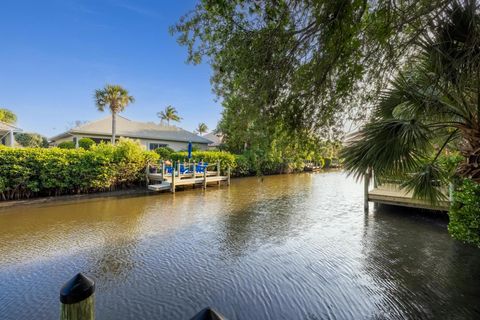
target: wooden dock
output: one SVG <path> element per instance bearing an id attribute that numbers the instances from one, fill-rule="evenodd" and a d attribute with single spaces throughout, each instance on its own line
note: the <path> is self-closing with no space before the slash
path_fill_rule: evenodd
<path id="1" fill-rule="evenodd" d="M 146 176 L 147 188 L 152 191 L 168 191 L 175 193 L 177 186 L 191 186 L 202 185 L 205 189 L 208 184 L 214 183 L 219 185 L 223 181 L 230 185 L 230 168 L 227 168 L 226 175 L 221 175 L 221 169 L 220 162 L 212 165 L 204 166 L 202 172 L 196 171 L 197 165 L 196 163 L 183 163 L 177 162 L 168 174 L 165 164 L 162 163 L 160 167 L 160 172 L 156 167 L 152 170 L 156 172 L 151 172 L 153 167 L 147 166 Z M 208 168 L 214 166 L 216 170 L 214 171 L 209 171 Z M 189 168 L 189 170 L 185 170 L 185 168 Z"/>
<path id="2" fill-rule="evenodd" d="M 399 184 L 388 183 L 377 186 L 370 190 L 369 187 L 370 183 L 369 182 L 371 176 L 371 172 L 365 176 L 364 192 L 365 204 L 365 211 L 368 212 L 368 203 L 371 202 L 383 204 L 431 210 L 438 211 L 449 211 L 450 201 L 441 201 L 435 205 L 431 204 L 428 200 L 413 198 L 413 192 L 408 192 L 405 190 L 400 188 Z M 445 194 L 448 195 L 449 191 L 445 187 Z"/>

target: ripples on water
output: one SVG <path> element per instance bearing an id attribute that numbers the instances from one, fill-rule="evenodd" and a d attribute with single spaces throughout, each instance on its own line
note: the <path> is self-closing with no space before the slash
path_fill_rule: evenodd
<path id="1" fill-rule="evenodd" d="M 368 215 L 364 215 L 362 186 L 345 177 L 342 173 L 327 173 L 233 179 L 231 187 L 211 187 L 205 192 L 199 189 L 145 197 L 109 198 L 36 207 L 30 206 L 0 210 L 0 319 L 56 319 L 59 315 L 58 292 L 62 284 L 80 270 L 95 279 L 96 285 L 97 319 L 188 319 L 197 311 L 208 305 L 215 307 L 230 319 L 419 319 L 426 318 L 449 319 L 480 319 L 480 251 L 451 240 L 446 229 L 447 218 L 405 209 L 381 207 Z"/>

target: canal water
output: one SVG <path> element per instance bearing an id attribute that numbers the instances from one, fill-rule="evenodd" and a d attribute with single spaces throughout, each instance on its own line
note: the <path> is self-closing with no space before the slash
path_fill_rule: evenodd
<path id="1" fill-rule="evenodd" d="M 480 251 L 451 239 L 447 232 L 447 217 L 436 214 L 428 214 L 405 208 L 380 207 L 365 216 L 363 209 L 363 187 L 339 172 L 234 179 L 230 187 L 209 187 L 207 191 L 192 189 L 172 194 L 115 198 L 105 198 L 0 209 L 0 319 L 56 319 L 59 315 L 59 290 L 62 284 L 78 272 L 82 272 L 96 280 L 96 319 L 187 319 L 206 306 L 212 306 L 231 319 L 480 319 Z"/>

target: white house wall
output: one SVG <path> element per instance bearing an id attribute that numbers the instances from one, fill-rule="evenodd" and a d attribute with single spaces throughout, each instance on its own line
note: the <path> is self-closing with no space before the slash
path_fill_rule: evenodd
<path id="1" fill-rule="evenodd" d="M 169 147 L 176 151 L 187 150 L 188 146 L 188 142 L 173 141 L 161 140 L 156 140 L 148 139 L 150 140 L 142 139 L 132 139 L 138 140 L 143 147 L 148 151 L 150 143 L 166 144 Z M 52 143 L 55 145 L 55 146 L 62 142 L 69 141 L 73 141 L 76 136 L 79 141 L 81 138 L 89 138 L 104 139 L 108 140 L 111 139 L 111 136 L 104 136 L 82 135 L 77 135 L 58 139 Z M 196 146 L 201 150 L 208 150 L 208 145 L 206 144 L 192 143 Z"/>

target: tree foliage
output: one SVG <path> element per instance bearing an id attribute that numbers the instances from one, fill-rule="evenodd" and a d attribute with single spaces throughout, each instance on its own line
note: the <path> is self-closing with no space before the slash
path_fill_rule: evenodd
<path id="1" fill-rule="evenodd" d="M 17 116 L 11 110 L 4 108 L 0 108 L 0 121 L 10 124 L 15 124 L 17 120 Z"/>
<path id="2" fill-rule="evenodd" d="M 450 220 L 448 228 L 449 231 L 452 236 L 457 239 L 471 244 L 480 247 L 480 184 L 474 182 L 468 179 L 464 179 L 454 194 L 454 199 L 449 214 Z"/>
<path id="3" fill-rule="evenodd" d="M 367 107 L 399 64 L 404 63 L 413 52 L 411 45 L 434 17 L 441 14 L 448 0 L 396 1 L 391 0 L 369 1 L 354 0 L 350 1 L 324 0 L 303 1 L 277 0 L 258 1 L 248 0 L 202 0 L 193 11 L 181 18 L 171 31 L 178 36 L 178 42 L 188 48 L 188 61 L 199 64 L 206 57 L 213 68 L 212 81 L 215 93 L 220 97 L 225 108 L 224 120 L 248 131 L 261 132 L 265 126 L 281 124 L 281 130 L 304 137 L 315 135 L 330 138 L 342 130 L 346 118 L 357 119 L 365 117 Z"/>
<path id="4" fill-rule="evenodd" d="M 205 134 L 208 130 L 208 126 L 206 124 L 202 122 L 203 123 L 199 123 L 197 129 L 195 131 L 200 135 Z"/>
<path id="5" fill-rule="evenodd" d="M 350 139 L 350 145 L 344 149 L 345 167 L 357 177 L 363 176 L 368 167 L 372 167 L 379 178 L 386 176 L 400 176 L 405 182 L 402 186 L 414 192 L 415 196 L 436 202 L 445 196 L 441 189 L 449 177 L 449 173 L 442 169 L 438 160 L 445 150 L 458 150 L 465 160 L 460 164 L 459 175 L 480 183 L 480 18 L 478 6 L 475 1 L 458 2 L 452 1 L 443 14 L 432 20 L 431 25 L 421 36 L 417 44 L 419 49 L 410 61 L 409 65 L 392 81 L 390 87 L 382 93 L 380 101 L 374 108 L 372 121 Z"/>
<path id="6" fill-rule="evenodd" d="M 129 91 L 118 85 L 106 85 L 103 89 L 99 89 L 95 91 L 94 99 L 98 110 L 102 112 L 107 108 L 111 111 L 112 115 L 112 144 L 115 144 L 116 138 L 116 118 L 117 114 L 125 110 L 127 106 L 135 101 L 134 96 L 129 95 Z"/>
<path id="7" fill-rule="evenodd" d="M 158 112 L 157 115 L 161 120 L 162 121 L 167 121 L 168 126 L 170 123 L 170 121 L 180 122 L 182 118 L 179 116 L 177 111 L 173 106 L 169 105 L 170 106 L 165 107 L 164 111 Z"/>
<path id="8" fill-rule="evenodd" d="M 33 133 L 16 133 L 15 136 L 15 141 L 22 146 L 24 147 L 41 148 L 39 147 L 46 148 L 49 146 L 47 138 L 39 134 Z"/>

